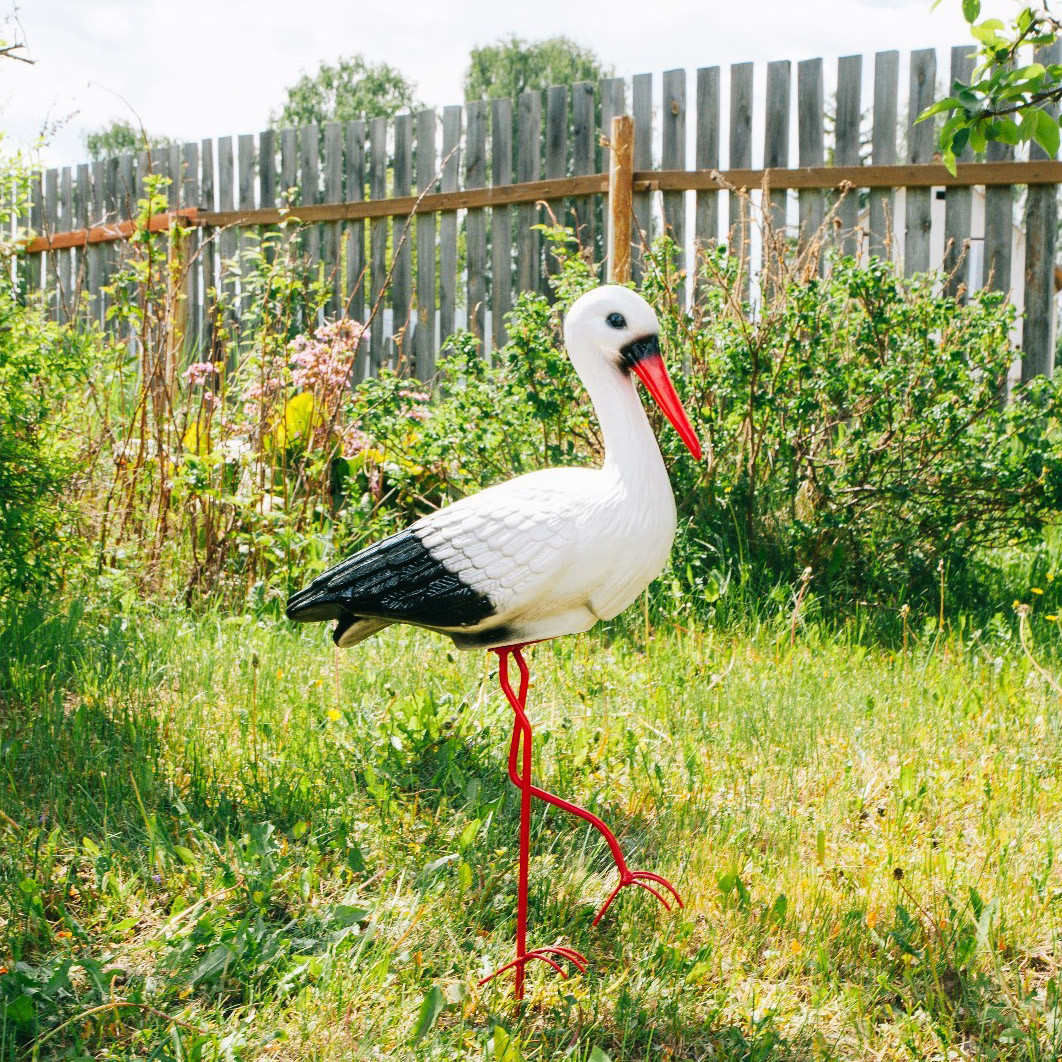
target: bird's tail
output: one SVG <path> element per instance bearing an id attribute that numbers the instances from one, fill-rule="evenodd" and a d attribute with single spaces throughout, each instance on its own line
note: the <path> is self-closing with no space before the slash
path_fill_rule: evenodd
<path id="1" fill-rule="evenodd" d="M 326 622 L 332 620 L 338 621 L 333 633 L 333 639 L 337 646 L 345 648 L 352 646 L 390 625 L 391 621 L 360 616 L 352 613 L 345 607 L 342 598 L 325 585 L 320 585 L 323 580 L 316 580 L 311 585 L 291 596 L 287 602 L 286 617 L 293 622 Z"/>

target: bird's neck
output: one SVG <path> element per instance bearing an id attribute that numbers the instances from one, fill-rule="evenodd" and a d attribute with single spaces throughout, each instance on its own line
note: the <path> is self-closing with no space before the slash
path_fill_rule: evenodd
<path id="1" fill-rule="evenodd" d="M 592 370 L 580 373 L 598 417 L 605 448 L 604 470 L 614 472 L 625 480 L 669 483 L 659 446 L 637 392 L 633 376 L 621 372 L 607 363 L 598 363 Z"/>

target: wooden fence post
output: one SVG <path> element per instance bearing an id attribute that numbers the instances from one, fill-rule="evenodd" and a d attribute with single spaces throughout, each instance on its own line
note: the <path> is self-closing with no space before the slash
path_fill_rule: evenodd
<path id="1" fill-rule="evenodd" d="M 631 272 L 631 239 L 633 216 L 633 156 L 634 142 L 633 121 L 628 115 L 620 115 L 612 119 L 610 140 L 608 258 L 608 282 L 622 285 L 629 281 Z"/>

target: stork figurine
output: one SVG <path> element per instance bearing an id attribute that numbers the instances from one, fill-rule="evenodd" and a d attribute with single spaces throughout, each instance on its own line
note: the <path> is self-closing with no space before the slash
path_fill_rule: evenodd
<path id="1" fill-rule="evenodd" d="M 515 714 L 508 764 L 510 779 L 521 792 L 520 843 L 516 957 L 480 983 L 512 968 L 515 972 L 515 997 L 522 1000 L 526 964 L 538 958 L 567 977 L 559 959 L 585 972 L 586 958 L 565 946 L 526 948 L 531 797 L 535 797 L 586 820 L 606 839 L 620 877 L 593 921 L 595 926 L 625 885 L 645 888 L 670 911 L 669 898 L 682 907 L 681 896 L 664 877 L 629 868 L 616 838 L 599 817 L 532 784 L 532 728 L 526 713 L 529 673 L 522 651 L 530 643 L 583 632 L 626 609 L 661 571 L 671 550 L 676 527 L 675 503 L 666 468 L 631 375 L 638 376 L 697 460 L 702 450 L 665 368 L 658 342 L 659 325 L 654 311 L 641 296 L 622 286 L 601 286 L 577 299 L 565 319 L 565 341 L 570 358 L 588 392 L 600 422 L 606 454 L 602 469 L 556 468 L 526 474 L 455 502 L 334 566 L 288 600 L 287 618 L 301 622 L 337 620 L 333 636 L 338 647 L 349 647 L 394 623 L 412 624 L 449 635 L 460 649 L 486 649 L 498 655 L 500 685 Z M 517 690 L 510 681 L 510 658 L 520 671 Z"/>

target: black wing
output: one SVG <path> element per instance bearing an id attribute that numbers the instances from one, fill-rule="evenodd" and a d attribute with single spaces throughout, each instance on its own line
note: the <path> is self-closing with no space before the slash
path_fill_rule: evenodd
<path id="1" fill-rule="evenodd" d="M 458 627 L 476 625 L 495 611 L 488 597 L 467 584 L 432 555 L 411 530 L 405 530 L 365 549 L 328 570 L 288 600 L 286 615 L 291 620 L 301 622 L 340 620 L 341 629 L 358 617 L 364 617 L 434 627 Z"/>

